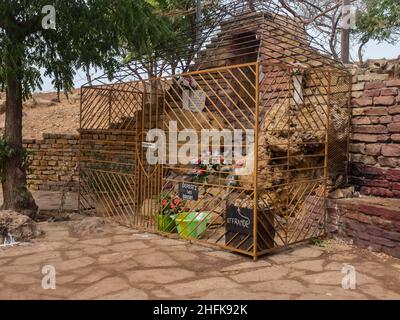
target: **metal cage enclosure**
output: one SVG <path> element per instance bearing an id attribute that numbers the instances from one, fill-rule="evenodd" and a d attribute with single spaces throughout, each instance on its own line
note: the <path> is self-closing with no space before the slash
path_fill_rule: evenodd
<path id="1" fill-rule="evenodd" d="M 81 103 L 79 168 L 80 172 L 79 208 L 81 212 L 103 216 L 127 226 L 178 238 L 209 244 L 256 258 L 265 254 L 299 242 L 326 235 L 325 199 L 329 188 L 346 179 L 349 126 L 349 103 L 351 77 L 341 64 L 313 48 L 309 38 L 292 18 L 272 4 L 251 10 L 241 3 L 232 10 L 220 10 L 224 13 L 213 33 L 209 31 L 187 70 L 178 73 L 167 73 L 156 77 L 128 78 L 126 69 L 116 83 L 82 87 Z M 183 163 L 149 163 L 148 154 L 157 142 L 147 138 L 154 129 L 164 132 L 168 140 L 164 141 L 162 151 L 169 156 L 176 140 L 178 149 L 184 146 L 192 150 L 197 149 L 199 162 Z M 222 132 L 227 131 L 244 133 L 226 142 L 226 137 L 211 141 L 209 160 L 203 163 L 204 153 L 199 147 L 204 132 Z M 195 142 L 172 138 L 188 131 L 197 133 Z M 240 150 L 242 158 L 238 162 L 231 150 Z M 245 135 L 252 131 L 252 139 L 246 141 Z M 250 165 L 253 170 L 244 170 Z"/>

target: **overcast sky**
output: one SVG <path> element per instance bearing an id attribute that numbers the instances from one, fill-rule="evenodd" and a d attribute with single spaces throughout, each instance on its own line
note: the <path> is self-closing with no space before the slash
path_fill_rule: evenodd
<path id="1" fill-rule="evenodd" d="M 364 57 L 364 59 L 377 59 L 384 58 L 391 59 L 396 58 L 400 56 L 400 43 L 394 45 L 384 44 L 386 43 L 378 44 L 371 41 L 366 47 Z M 79 72 L 75 78 L 75 87 L 78 88 L 87 82 L 83 72 Z M 49 78 L 45 78 L 42 91 L 45 92 L 53 91 L 54 90 L 52 86 Z M 355 46 L 352 51 L 352 57 L 357 59 L 357 52 L 358 48 Z M 101 72 L 95 76 L 100 76 Z"/>

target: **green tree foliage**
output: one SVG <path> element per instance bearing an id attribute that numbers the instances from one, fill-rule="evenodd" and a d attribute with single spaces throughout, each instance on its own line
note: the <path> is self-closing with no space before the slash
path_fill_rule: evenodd
<path id="1" fill-rule="evenodd" d="M 398 0 L 363 0 L 357 15 L 357 20 L 355 33 L 360 43 L 359 56 L 360 61 L 362 62 L 362 48 L 371 40 L 375 40 L 379 42 L 386 42 L 394 44 L 399 40 L 400 32 L 400 4 Z"/>
<path id="2" fill-rule="evenodd" d="M 135 46 L 128 41 L 125 46 L 126 52 L 126 62 L 133 63 L 132 71 L 140 78 L 142 77 L 142 70 L 146 72 L 146 77 L 161 76 L 166 69 L 171 70 L 173 74 L 178 70 L 182 72 L 186 71 L 193 59 L 202 40 L 198 43 L 196 33 L 196 17 L 195 12 L 196 0 L 146 0 L 157 12 L 156 20 L 158 25 L 162 26 L 163 34 L 161 38 L 154 38 L 152 33 L 147 33 L 147 45 L 144 51 L 137 51 Z M 218 23 L 218 17 L 215 13 L 220 1 L 214 0 L 213 5 L 209 5 L 202 10 L 202 18 L 200 26 L 200 31 L 204 34 L 213 29 Z M 125 36 L 129 41 L 129 35 Z"/>
<path id="3" fill-rule="evenodd" d="M 56 29 L 43 29 L 42 22 L 43 17 L 42 8 L 49 4 L 49 0 L 0 0 L 0 89 L 6 90 L 6 119 L 4 136 L 13 152 L 3 163 L 4 178 L 3 185 L 3 208 L 16 210 L 35 209 L 36 205 L 26 186 L 26 174 L 22 152 L 18 152 L 22 147 L 22 100 L 29 97 L 32 91 L 42 86 L 41 71 L 53 78 L 53 83 L 57 90 L 70 90 L 73 86 L 73 80 L 76 70 L 81 67 L 96 67 L 106 70 L 110 76 L 120 63 L 121 45 L 127 43 L 138 52 L 146 52 L 148 44 L 148 35 L 151 34 L 154 42 L 163 35 L 153 15 L 154 9 L 147 0 L 55 0 L 51 1 L 56 11 Z M 126 34 L 130 35 L 129 39 L 123 39 Z"/>

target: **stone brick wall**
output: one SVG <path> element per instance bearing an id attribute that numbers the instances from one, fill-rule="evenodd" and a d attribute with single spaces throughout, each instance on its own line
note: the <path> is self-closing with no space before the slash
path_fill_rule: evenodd
<path id="1" fill-rule="evenodd" d="M 400 198 L 400 82 L 399 71 L 400 61 L 371 60 L 367 67 L 354 70 L 352 93 L 352 132 L 350 150 L 350 183 L 355 185 L 361 194 L 394 198 Z"/>
<path id="2" fill-rule="evenodd" d="M 58 191 L 62 190 L 71 191 L 77 191 L 78 187 L 78 173 L 76 169 L 78 150 L 78 135 L 62 134 L 43 134 L 43 138 L 39 140 L 27 139 L 24 140 L 24 146 L 29 151 L 29 156 L 28 184 L 31 190 L 47 190 Z"/>
<path id="3" fill-rule="evenodd" d="M 384 199 L 380 198 L 366 197 L 367 198 L 328 200 L 328 230 L 330 234 L 342 239 L 346 239 L 354 244 L 374 251 L 381 252 L 400 258 L 400 215 L 399 200 L 395 199 Z"/>

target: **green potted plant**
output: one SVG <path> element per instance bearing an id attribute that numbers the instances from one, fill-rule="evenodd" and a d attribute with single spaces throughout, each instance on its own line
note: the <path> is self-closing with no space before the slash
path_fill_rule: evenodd
<path id="1" fill-rule="evenodd" d="M 159 231 L 171 233 L 176 232 L 175 227 L 175 219 L 176 215 L 186 210 L 185 206 L 187 201 L 182 201 L 179 197 L 169 194 L 165 194 L 161 196 L 160 203 L 160 210 L 157 216 L 157 223 Z"/>

